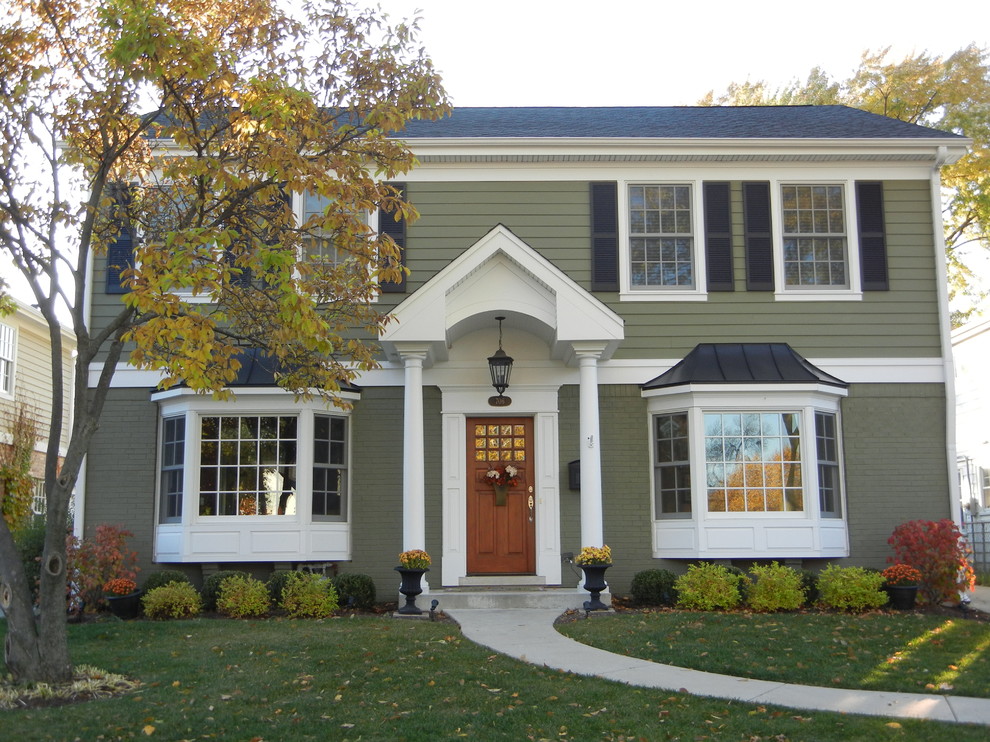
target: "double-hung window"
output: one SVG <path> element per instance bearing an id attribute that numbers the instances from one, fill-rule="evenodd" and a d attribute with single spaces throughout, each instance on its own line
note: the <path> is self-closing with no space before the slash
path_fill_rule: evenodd
<path id="1" fill-rule="evenodd" d="M 695 246 L 694 209 L 691 184 L 637 184 L 628 186 L 629 258 L 629 282 L 631 290 L 682 290 L 695 288 L 697 284 Z"/>
<path id="2" fill-rule="evenodd" d="M 781 188 L 781 205 L 784 283 L 786 289 L 813 288 L 849 288 L 849 266 L 844 187 L 840 184 L 783 184 Z"/>
<path id="3" fill-rule="evenodd" d="M 674 414 L 659 415 L 654 418 L 655 440 L 655 500 L 656 512 L 664 517 L 689 517 L 692 509 L 691 484 L 689 453 L 688 418 L 686 413 L 679 412 Z"/>
<path id="4" fill-rule="evenodd" d="M 15 340 L 15 332 L 12 326 L 0 323 L 0 393 L 7 395 L 12 395 L 14 386 Z"/>
<path id="5" fill-rule="evenodd" d="M 312 514 L 315 520 L 342 520 L 346 515 L 346 499 L 347 447 L 346 422 L 344 418 L 325 415 L 315 415 L 314 422 L 313 484 Z"/>
<path id="6" fill-rule="evenodd" d="M 173 416 L 164 418 L 162 425 L 162 444 L 160 473 L 161 522 L 176 522 L 181 519 L 182 511 L 183 476 L 185 456 L 185 434 L 186 428 L 184 416 Z"/>

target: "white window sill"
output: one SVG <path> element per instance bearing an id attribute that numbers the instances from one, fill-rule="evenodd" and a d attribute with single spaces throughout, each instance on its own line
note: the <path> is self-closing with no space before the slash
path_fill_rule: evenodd
<path id="1" fill-rule="evenodd" d="M 774 297 L 776 301 L 861 301 L 863 298 L 863 293 L 843 289 L 834 291 L 822 290 L 793 290 L 782 292 L 775 292 Z"/>
<path id="2" fill-rule="evenodd" d="M 706 301 L 708 297 L 707 292 L 693 290 L 687 291 L 670 290 L 668 291 L 624 291 L 619 294 L 620 301 L 627 302 L 701 302 Z"/>

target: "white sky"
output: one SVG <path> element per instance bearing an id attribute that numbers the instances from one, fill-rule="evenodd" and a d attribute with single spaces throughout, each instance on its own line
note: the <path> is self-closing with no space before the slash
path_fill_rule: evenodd
<path id="1" fill-rule="evenodd" d="M 503 0 L 480 2 L 469 0 L 377 0 L 394 19 L 421 16 L 422 41 L 440 72 L 455 106 L 616 105 L 692 105 L 710 89 L 720 92 L 731 82 L 764 79 L 777 85 L 805 76 L 816 64 L 838 79 L 848 76 L 858 65 L 862 52 L 891 46 L 891 61 L 917 50 L 947 55 L 973 42 L 990 47 L 990 3 L 986 0 L 831 0 L 815 3 L 773 0 Z"/>

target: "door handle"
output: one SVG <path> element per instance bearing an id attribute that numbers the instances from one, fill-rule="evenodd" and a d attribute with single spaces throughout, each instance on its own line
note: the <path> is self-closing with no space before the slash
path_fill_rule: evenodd
<path id="1" fill-rule="evenodd" d="M 529 516 L 529 521 L 532 522 L 534 521 L 534 498 L 531 493 L 528 498 Z M 532 488 L 529 489 L 532 491 Z"/>

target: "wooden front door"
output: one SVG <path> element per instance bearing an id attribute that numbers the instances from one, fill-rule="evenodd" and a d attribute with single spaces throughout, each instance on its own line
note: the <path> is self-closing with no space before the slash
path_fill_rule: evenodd
<path id="1" fill-rule="evenodd" d="M 468 418 L 467 423 L 467 481 L 467 570 L 469 575 L 512 574 L 535 574 L 535 504 L 532 484 L 534 480 L 533 449 L 533 421 L 529 418 Z M 500 478 L 507 478 L 506 466 L 516 469 L 515 481 L 500 487 L 493 472 Z"/>

